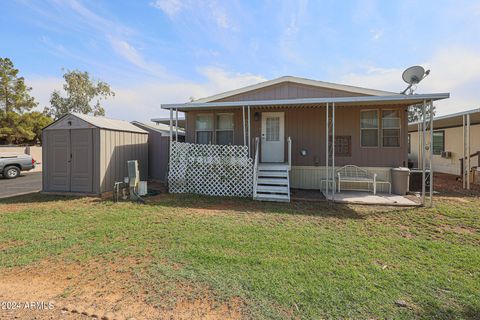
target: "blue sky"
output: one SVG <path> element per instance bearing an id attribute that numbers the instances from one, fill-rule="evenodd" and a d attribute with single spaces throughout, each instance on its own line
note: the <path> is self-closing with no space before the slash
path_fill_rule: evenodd
<path id="1" fill-rule="evenodd" d="M 183 102 L 192 97 L 197 98 L 284 75 L 290 75 L 400 92 L 405 87 L 400 74 L 407 66 L 419 64 L 432 69 L 431 75 L 419 85 L 418 92 L 451 92 L 453 98 L 438 104 L 438 115 L 480 106 L 480 1 L 283 1 L 147 0 L 125 1 L 54 0 L 34 1 L 21 0 L 0 2 L 2 28 L 0 32 L 0 56 L 10 57 L 33 88 L 33 93 L 42 106 L 47 105 L 50 93 L 62 85 L 62 68 L 87 70 L 96 78 L 109 82 L 117 96 L 106 103 L 107 115 L 115 118 L 144 120 L 167 114 L 159 108 L 161 103 Z"/>

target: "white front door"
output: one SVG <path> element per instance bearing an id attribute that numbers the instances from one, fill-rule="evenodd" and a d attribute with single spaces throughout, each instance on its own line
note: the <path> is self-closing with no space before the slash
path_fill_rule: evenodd
<path id="1" fill-rule="evenodd" d="M 261 162 L 284 162 L 284 112 L 263 112 L 262 115 L 261 140 Z"/>

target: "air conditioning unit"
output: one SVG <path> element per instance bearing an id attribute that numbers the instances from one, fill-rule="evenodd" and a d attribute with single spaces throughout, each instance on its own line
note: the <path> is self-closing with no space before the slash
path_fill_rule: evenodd
<path id="1" fill-rule="evenodd" d="M 448 151 L 444 151 L 441 153 L 441 157 L 444 158 L 451 158 L 452 156 L 452 152 Z"/>

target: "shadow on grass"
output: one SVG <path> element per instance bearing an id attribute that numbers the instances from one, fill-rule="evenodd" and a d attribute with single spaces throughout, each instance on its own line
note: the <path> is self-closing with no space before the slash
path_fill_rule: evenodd
<path id="1" fill-rule="evenodd" d="M 364 217 L 355 210 L 346 205 L 323 202 L 293 201 L 289 203 L 275 202 L 264 202 L 258 201 L 248 198 L 226 197 L 220 197 L 189 194 L 161 194 L 161 195 L 149 198 L 146 198 L 146 205 L 151 206 L 159 206 L 175 208 L 181 208 L 205 210 L 231 211 L 242 214 L 259 213 L 285 214 L 324 217 L 332 217 L 342 219 L 364 219 Z"/>
<path id="2" fill-rule="evenodd" d="M 146 202 L 145 206 L 154 207 L 159 206 L 171 208 L 181 208 L 197 210 L 210 210 L 232 212 L 239 214 L 273 214 L 296 215 L 328 218 L 347 219 L 365 219 L 374 215 L 380 215 L 388 212 L 402 210 L 398 208 L 390 208 L 382 207 L 340 204 L 323 201 L 314 202 L 308 201 L 295 200 L 289 203 L 275 202 L 266 202 L 256 201 L 250 198 L 228 197 L 221 197 L 190 194 L 174 194 L 163 193 L 153 196 L 145 197 Z M 37 192 L 29 194 L 0 199 L 0 204 L 29 204 L 55 202 L 66 202 L 66 206 L 69 201 L 85 198 L 90 199 L 91 203 L 106 203 L 111 202 L 111 199 L 104 199 L 92 197 L 87 197 L 60 195 L 54 195 L 42 194 Z"/>
<path id="3" fill-rule="evenodd" d="M 419 314 L 420 318 L 427 319 L 443 319 L 448 320 L 461 319 L 476 320 L 480 319 L 480 308 L 470 305 L 455 306 L 449 307 L 447 303 L 446 305 L 442 306 L 429 306 L 420 311 Z"/>
<path id="4" fill-rule="evenodd" d="M 68 201 L 81 198 L 82 197 L 74 196 L 52 195 L 43 194 L 39 192 L 33 192 L 27 194 L 9 197 L 0 199 L 0 204 L 5 204 L 38 203 L 54 202 L 63 201 Z"/>

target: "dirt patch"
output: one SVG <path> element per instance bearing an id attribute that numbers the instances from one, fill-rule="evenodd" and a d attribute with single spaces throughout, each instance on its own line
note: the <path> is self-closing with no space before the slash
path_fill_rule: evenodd
<path id="1" fill-rule="evenodd" d="M 442 194 L 455 195 L 480 196 L 480 185 L 472 183 L 470 185 L 471 189 L 469 190 L 463 189 L 463 183 L 459 177 L 454 175 L 442 173 L 434 173 L 434 189 Z"/>
<path id="2" fill-rule="evenodd" d="M 19 302 L 21 306 L 14 310 L 0 310 L 0 319 L 21 319 L 25 318 L 46 319 L 86 319 L 91 318 L 126 319 L 130 318 L 145 319 L 241 319 L 241 301 L 234 300 L 220 303 L 207 294 L 195 300 L 178 299 L 174 306 L 168 309 L 162 309 L 148 304 L 145 292 L 135 277 L 133 270 L 140 262 L 133 259 L 126 259 L 121 261 L 112 262 L 98 261 L 91 261 L 87 263 L 66 263 L 62 261 L 45 260 L 34 265 L 3 270 L 0 274 L 0 301 Z M 36 302 L 35 307 L 26 309 L 24 302 Z"/>
<path id="3" fill-rule="evenodd" d="M 454 226 L 447 225 L 443 225 L 439 227 L 441 233 L 442 232 L 450 232 L 462 235 L 473 235 L 478 232 L 476 229 L 471 227 L 454 225 Z"/>

